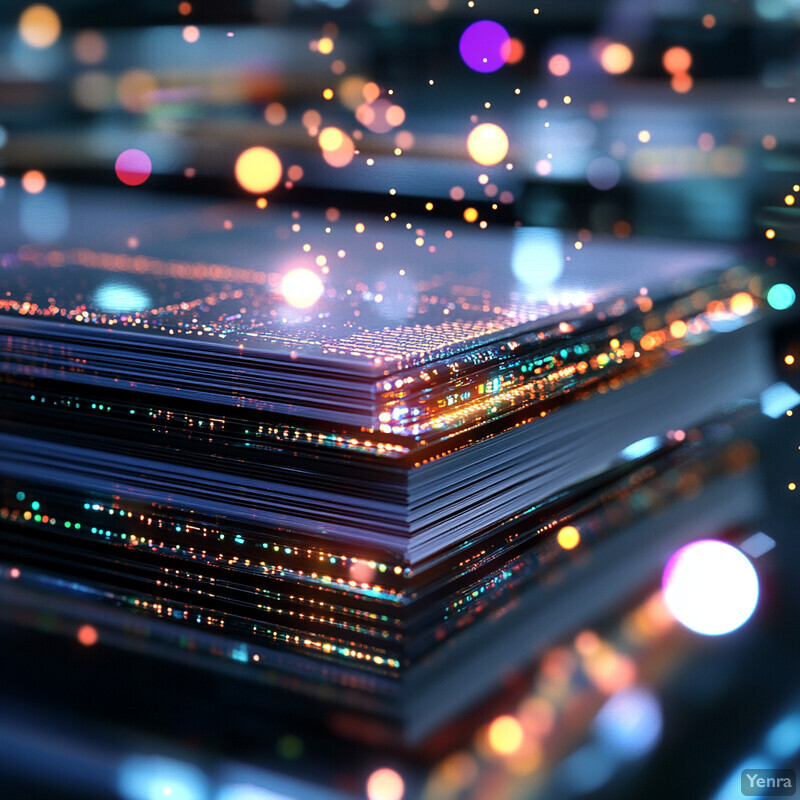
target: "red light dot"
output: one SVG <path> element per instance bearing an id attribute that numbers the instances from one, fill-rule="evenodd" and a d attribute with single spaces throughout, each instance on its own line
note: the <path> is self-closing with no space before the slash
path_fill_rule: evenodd
<path id="1" fill-rule="evenodd" d="M 92 646 L 97 642 L 98 638 L 97 630 L 92 625 L 83 625 L 79 630 L 77 636 L 79 643 L 85 646 Z"/>
<path id="2" fill-rule="evenodd" d="M 136 149 L 129 149 L 121 153 L 116 160 L 115 167 L 116 174 L 119 180 L 124 184 L 130 186 L 137 186 L 143 184 L 149 177 L 152 171 L 152 164 L 150 158 L 143 151 Z"/>

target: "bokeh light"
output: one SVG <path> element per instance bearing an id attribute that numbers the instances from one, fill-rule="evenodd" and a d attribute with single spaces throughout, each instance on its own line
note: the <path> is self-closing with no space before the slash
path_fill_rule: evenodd
<path id="1" fill-rule="evenodd" d="M 520 722 L 513 716 L 505 715 L 497 718 L 490 724 L 487 732 L 489 745 L 495 752 L 501 755 L 511 755 L 518 751 L 522 745 L 524 737 L 524 733 Z"/>
<path id="2" fill-rule="evenodd" d="M 77 634 L 77 638 L 80 644 L 87 646 L 93 646 L 98 640 L 98 631 L 91 625 L 86 624 L 80 627 Z"/>
<path id="3" fill-rule="evenodd" d="M 123 184 L 130 186 L 137 186 L 143 184 L 149 177 L 152 171 L 152 164 L 148 155 L 141 150 L 135 149 L 129 149 L 120 153 L 115 163 L 115 171 L 118 178 Z"/>
<path id="4" fill-rule="evenodd" d="M 403 779 L 395 770 L 388 768 L 382 768 L 373 772 L 369 777 L 367 781 L 366 788 L 368 800 L 402 800 L 405 792 L 405 787 Z"/>
<path id="5" fill-rule="evenodd" d="M 621 43 L 609 43 L 601 50 L 599 59 L 601 66 L 607 73 L 616 75 L 625 73 L 630 69 L 633 64 L 634 59 L 633 54 L 629 47 Z"/>
<path id="6" fill-rule="evenodd" d="M 651 692 L 639 687 L 632 687 L 618 692 L 612 696 L 600 710 L 595 720 L 595 728 L 599 741 L 617 757 L 624 760 L 640 757 L 655 747 L 661 735 L 663 720 L 661 708 L 657 699 Z"/>
<path id="7" fill-rule="evenodd" d="M 519 226 L 513 229 L 513 244 L 511 262 L 513 274 L 528 289 L 547 288 L 560 277 L 564 269 L 565 259 L 563 236 L 559 230 L 551 228 Z"/>
<path id="8" fill-rule="evenodd" d="M 322 281 L 316 273 L 306 268 L 297 268 L 289 271 L 283 276 L 280 286 L 280 292 L 288 303 L 295 308 L 308 308 L 318 301 L 323 294 L 324 288 Z"/>
<path id="9" fill-rule="evenodd" d="M 84 30 L 77 34 L 73 42 L 72 48 L 75 59 L 80 63 L 86 65 L 95 65 L 103 61 L 107 55 L 107 43 L 105 37 L 99 32 L 95 30 Z"/>
<path id="10" fill-rule="evenodd" d="M 20 38 L 28 45 L 33 48 L 42 49 L 52 46 L 59 38 L 61 31 L 61 22 L 57 13 L 49 6 L 42 4 L 35 4 L 24 10 L 19 19 L 18 27 Z"/>
<path id="11" fill-rule="evenodd" d="M 473 160 L 482 165 L 488 166 L 496 164 L 503 160 L 508 153 L 509 141 L 505 131 L 498 125 L 491 123 L 484 123 L 475 127 L 470 133 L 467 140 L 467 149 Z"/>
<path id="12" fill-rule="evenodd" d="M 674 46 L 665 51 L 662 58 L 662 63 L 665 70 L 669 73 L 674 75 L 688 72 L 692 63 L 692 57 L 689 51 L 685 47 Z"/>
<path id="13" fill-rule="evenodd" d="M 235 164 L 235 175 L 238 182 L 243 189 L 252 193 L 260 194 L 272 190 L 280 181 L 282 174 L 282 167 L 279 157 L 271 150 L 261 146 L 256 146 L 248 149 L 241 153 Z"/>
<path id="14" fill-rule="evenodd" d="M 46 188 L 46 179 L 43 173 L 38 170 L 29 170 L 22 175 L 21 183 L 23 190 L 29 194 L 39 194 Z"/>
<path id="15" fill-rule="evenodd" d="M 120 765 L 117 781 L 119 793 L 124 800 L 188 800 L 205 800 L 209 795 L 209 783 L 203 772 L 193 765 L 166 757 L 136 755 L 126 757 Z"/>
<path id="16" fill-rule="evenodd" d="M 566 550 L 571 550 L 577 547 L 580 542 L 580 532 L 573 526 L 570 525 L 562 527 L 558 532 L 557 539 L 559 546 Z"/>
<path id="17" fill-rule="evenodd" d="M 621 176 L 621 170 L 619 165 L 614 159 L 605 156 L 601 156 L 590 163 L 587 169 L 587 179 L 591 186 L 598 190 L 605 191 L 611 189 L 618 184 Z"/>
<path id="18" fill-rule="evenodd" d="M 745 316 L 753 310 L 754 306 L 754 300 L 751 294 L 747 292 L 738 292 L 731 297 L 730 306 L 732 312 L 738 316 Z"/>
<path id="19" fill-rule="evenodd" d="M 790 308 L 794 303 L 796 298 L 796 294 L 793 288 L 787 284 L 783 283 L 779 283 L 772 286 L 767 293 L 766 299 L 768 304 L 775 310 L 784 310 Z"/>
<path id="20" fill-rule="evenodd" d="M 487 73 L 496 71 L 504 65 L 510 52 L 510 37 L 506 29 L 498 23 L 490 20 L 482 20 L 473 23 L 464 30 L 459 42 L 459 50 L 463 61 L 468 67 L 477 72 Z"/>
<path id="21" fill-rule="evenodd" d="M 565 54 L 554 54 L 548 61 L 548 69 L 551 74 L 555 76 L 560 77 L 567 75 L 570 71 L 571 65 L 570 59 Z"/>
<path id="22" fill-rule="evenodd" d="M 338 128 L 330 126 L 323 129 L 319 134 L 318 141 L 325 162 L 331 166 L 339 168 L 347 165 L 352 161 L 355 153 L 355 146 L 351 137 Z"/>
<path id="23" fill-rule="evenodd" d="M 688 629 L 704 635 L 722 635 L 738 629 L 750 618 L 758 602 L 759 590 L 758 577 L 751 563 L 740 550 L 723 541 L 708 539 L 694 541 L 678 550 L 669 560 L 664 570 L 662 582 L 665 602 L 673 616 Z"/>
<path id="24" fill-rule="evenodd" d="M 152 301 L 148 294 L 140 287 L 129 282 L 116 280 L 106 283 L 99 287 L 93 295 L 93 303 L 101 311 L 116 314 L 134 313 L 146 310 L 150 307 Z"/>

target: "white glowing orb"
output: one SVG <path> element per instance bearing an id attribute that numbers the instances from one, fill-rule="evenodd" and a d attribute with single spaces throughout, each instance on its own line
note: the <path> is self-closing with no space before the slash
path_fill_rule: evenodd
<path id="1" fill-rule="evenodd" d="M 662 583 L 666 605 L 674 617 L 688 629 L 704 635 L 722 635 L 736 630 L 750 618 L 758 602 L 759 590 L 758 577 L 752 564 L 742 552 L 728 543 L 711 539 L 695 541 L 679 549 L 669 560 L 664 570 Z"/>
<path id="2" fill-rule="evenodd" d="M 318 301 L 323 294 L 324 288 L 322 281 L 316 273 L 308 269 L 302 268 L 296 268 L 286 273 L 281 280 L 280 291 L 289 304 L 297 308 L 308 308 Z"/>

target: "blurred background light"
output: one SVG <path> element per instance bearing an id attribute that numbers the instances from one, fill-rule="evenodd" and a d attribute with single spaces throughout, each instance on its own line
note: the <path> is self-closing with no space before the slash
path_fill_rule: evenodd
<path id="1" fill-rule="evenodd" d="M 59 38 L 61 31 L 61 22 L 57 13 L 49 6 L 42 4 L 35 4 L 24 10 L 19 19 L 18 29 L 21 39 L 32 48 L 43 49 L 52 46 Z"/>
<path id="2" fill-rule="evenodd" d="M 133 313 L 146 310 L 152 302 L 150 297 L 139 287 L 130 283 L 117 280 L 104 284 L 94 293 L 93 301 L 98 310 L 110 313 Z"/>
<path id="3" fill-rule="evenodd" d="M 279 158 L 273 151 L 265 147 L 257 146 L 248 149 L 241 153 L 235 164 L 235 173 L 237 181 L 246 190 L 252 193 L 263 193 L 271 190 L 279 183 L 282 173 L 282 166 Z"/>
<path id="4" fill-rule="evenodd" d="M 513 229 L 513 240 L 511 265 L 514 276 L 529 289 L 548 287 L 560 277 L 564 268 L 565 259 L 563 235 L 557 228 L 520 227 Z"/>
<path id="5" fill-rule="evenodd" d="M 491 123 L 484 123 L 475 127 L 470 133 L 467 140 L 467 149 L 473 160 L 482 165 L 489 166 L 496 164 L 503 160 L 508 153 L 509 141 L 505 131 L 498 125 Z"/>
<path id="6" fill-rule="evenodd" d="M 750 561 L 740 550 L 723 541 L 707 539 L 695 541 L 682 547 L 670 558 L 663 572 L 663 588 L 666 605 L 677 620 L 691 630 L 704 635 L 720 635 L 729 633 L 741 627 L 751 616 L 757 605 L 759 593 L 758 577 Z"/>
<path id="7" fill-rule="evenodd" d="M 488 20 L 481 20 L 472 24 L 464 30 L 459 42 L 459 50 L 464 63 L 474 71 L 485 73 L 493 72 L 501 68 L 506 62 L 506 57 L 510 50 L 510 37 L 507 30 L 503 26 L 496 22 Z"/>
<path id="8" fill-rule="evenodd" d="M 152 164 L 148 155 L 140 149 L 129 149 L 122 152 L 115 161 L 115 171 L 118 178 L 123 184 L 130 186 L 138 186 L 145 182 L 150 176 L 152 169 Z"/>
<path id="9" fill-rule="evenodd" d="M 190 764 L 160 756 L 129 756 L 120 764 L 118 776 L 118 789 L 124 800 L 197 800 L 206 800 L 209 796 L 207 779 L 202 771 Z"/>
<path id="10" fill-rule="evenodd" d="M 595 721 L 595 731 L 599 741 L 615 756 L 623 760 L 640 757 L 652 750 L 660 739 L 663 723 L 661 706 L 653 693 L 640 687 L 631 687 L 614 694 L 599 711 Z"/>

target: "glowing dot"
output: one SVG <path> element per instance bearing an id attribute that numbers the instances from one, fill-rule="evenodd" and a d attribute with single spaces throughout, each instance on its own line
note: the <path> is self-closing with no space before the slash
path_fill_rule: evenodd
<path id="1" fill-rule="evenodd" d="M 711 151 L 715 144 L 715 140 L 712 134 L 707 132 L 702 132 L 698 138 L 698 146 L 702 151 L 707 152 Z"/>
<path id="2" fill-rule="evenodd" d="M 790 307 L 795 303 L 796 295 L 792 287 L 783 283 L 772 285 L 767 294 L 766 299 L 771 307 L 776 310 L 784 310 Z"/>
<path id="3" fill-rule="evenodd" d="M 702 19 L 702 24 L 706 29 L 710 29 L 714 27 L 716 23 L 716 19 L 714 15 L 709 13 L 704 15 Z"/>
<path id="4" fill-rule="evenodd" d="M 283 124 L 287 117 L 287 112 L 285 107 L 279 102 L 271 102 L 266 108 L 264 114 L 265 120 L 270 124 L 276 126 Z"/>
<path id="5" fill-rule="evenodd" d="M 434 206 L 433 207 L 433 203 L 429 201 L 425 205 L 425 209 L 428 211 L 432 211 Z"/>
<path id="6" fill-rule="evenodd" d="M 308 109 L 303 115 L 301 120 L 304 127 L 309 131 L 310 135 L 316 136 L 318 128 L 321 123 L 321 115 L 315 109 Z"/>
<path id="7" fill-rule="evenodd" d="M 192 8 L 191 3 L 187 2 L 181 2 L 178 7 L 179 14 L 184 16 L 188 16 L 192 12 Z"/>
<path id="8" fill-rule="evenodd" d="M 492 123 L 484 123 L 477 126 L 472 130 L 467 139 L 467 149 L 471 157 L 478 163 L 484 165 L 495 165 L 504 159 L 508 152 L 509 146 L 509 140 L 503 129 Z"/>
<path id="9" fill-rule="evenodd" d="M 695 541 L 679 549 L 669 560 L 664 570 L 662 582 L 665 602 L 672 615 L 687 628 L 703 635 L 722 635 L 737 629 L 749 619 L 755 609 L 759 594 L 758 577 L 751 563 L 743 553 L 731 545 L 721 541 L 708 539 Z"/>
<path id="10" fill-rule="evenodd" d="M 256 201 L 256 206 L 260 209 L 264 209 L 267 207 L 268 203 L 267 199 L 263 197 L 259 197 Z"/>
<path id="11" fill-rule="evenodd" d="M 84 625 L 78 630 L 77 637 L 79 643 L 85 646 L 92 646 L 98 641 L 98 632 L 92 625 Z"/>
<path id="12" fill-rule="evenodd" d="M 465 193 L 463 188 L 459 186 L 455 186 L 451 188 L 449 194 L 450 198 L 455 201 L 460 201 L 464 199 Z"/>
<path id="13" fill-rule="evenodd" d="M 386 121 L 393 127 L 398 127 L 404 123 L 406 116 L 405 111 L 400 105 L 390 105 L 385 114 Z"/>
<path id="14" fill-rule="evenodd" d="M 478 218 L 478 211 L 473 207 L 469 207 L 464 210 L 463 215 L 464 220 L 469 223 L 474 223 Z"/>
<path id="15" fill-rule="evenodd" d="M 692 57 L 690 53 L 686 48 L 676 46 L 670 48 L 664 52 L 662 59 L 662 63 L 665 70 L 671 74 L 685 73 L 690 69 L 692 62 Z"/>
<path id="16" fill-rule="evenodd" d="M 673 75 L 670 82 L 671 88 L 677 93 L 681 94 L 688 93 L 691 89 L 693 85 L 693 78 L 687 73 L 684 72 Z"/>
<path id="17" fill-rule="evenodd" d="M 793 355 L 789 354 L 784 357 L 784 362 L 785 364 L 790 366 L 794 364 L 795 363 L 795 359 Z"/>
<path id="18" fill-rule="evenodd" d="M 358 233 L 363 233 L 365 229 L 365 225 L 363 223 L 359 222 L 354 226 L 354 230 Z"/>
<path id="19" fill-rule="evenodd" d="M 42 192 L 46 185 L 46 179 L 43 173 L 37 170 L 31 170 L 23 174 L 21 181 L 22 187 L 28 194 L 38 194 Z"/>
<path id="20" fill-rule="evenodd" d="M 123 184 L 130 186 L 135 186 L 143 184 L 150 176 L 152 169 L 152 164 L 150 159 L 147 154 L 140 150 L 136 149 L 129 149 L 122 152 L 115 161 L 115 171 L 118 178 Z"/>
<path id="21" fill-rule="evenodd" d="M 571 96 L 567 95 L 565 97 L 564 95 L 563 102 L 566 104 L 570 104 L 572 100 Z"/>
<path id="22" fill-rule="evenodd" d="M 326 55 L 331 53 L 334 48 L 334 44 L 333 40 L 329 37 L 323 37 L 318 41 L 317 46 L 318 52 Z"/>
<path id="23" fill-rule="evenodd" d="M 335 127 L 325 127 L 319 135 L 318 142 L 322 150 L 335 151 L 341 146 L 344 141 L 344 135 L 342 131 Z"/>
<path id="24" fill-rule="evenodd" d="M 768 239 L 774 239 L 776 234 L 775 230 L 770 228 L 765 231 L 765 237 Z"/>
<path id="25" fill-rule="evenodd" d="M 577 547 L 580 542 L 580 534 L 577 528 L 573 526 L 565 526 L 560 529 L 557 535 L 557 542 L 564 550 L 571 550 Z"/>
<path id="26" fill-rule="evenodd" d="M 513 755 L 522 745 L 524 736 L 522 727 L 515 717 L 507 715 L 496 718 L 488 727 L 488 739 L 490 747 L 497 753 L 501 755 Z"/>
<path id="27" fill-rule="evenodd" d="M 795 204 L 795 198 L 792 194 L 787 194 L 784 198 L 784 200 L 785 204 L 790 206 Z"/>
<path id="28" fill-rule="evenodd" d="M 525 55 L 525 48 L 523 42 L 516 38 L 512 38 L 501 49 L 501 53 L 506 63 L 511 64 L 519 63 Z M 519 94 L 519 88 L 514 92 Z"/>
<path id="29" fill-rule="evenodd" d="M 688 327 L 684 321 L 680 320 L 676 320 L 670 325 L 669 330 L 670 334 L 673 338 L 678 339 L 682 338 L 686 335 L 688 331 Z"/>
<path id="30" fill-rule="evenodd" d="M 731 310 L 738 316 L 745 316 L 753 310 L 754 306 L 754 301 L 752 296 L 747 292 L 738 292 L 731 297 L 730 304 Z"/>
<path id="31" fill-rule="evenodd" d="M 258 146 L 247 149 L 239 155 L 235 165 L 235 176 L 241 187 L 247 191 L 259 194 L 271 190 L 279 183 L 282 173 L 282 165 L 277 155 L 271 150 L 264 147 Z"/>
<path id="32" fill-rule="evenodd" d="M 794 491 L 796 489 L 796 485 L 794 482 L 790 482 L 787 487 L 790 491 Z"/>
<path id="33" fill-rule="evenodd" d="M 198 27 L 193 25 L 184 27 L 182 34 L 182 38 L 188 43 L 195 43 L 199 40 L 200 36 L 200 31 Z"/>
<path id="34" fill-rule="evenodd" d="M 631 68 L 634 60 L 633 54 L 629 47 L 620 43 L 611 43 L 602 48 L 600 55 L 600 63 L 602 68 L 610 74 L 623 74 Z"/>
<path id="35" fill-rule="evenodd" d="M 621 170 L 618 163 L 609 157 L 602 156 L 591 161 L 587 169 L 587 180 L 594 188 L 603 191 L 609 190 L 618 184 L 621 176 Z"/>
<path id="36" fill-rule="evenodd" d="M 465 29 L 459 41 L 459 50 L 464 63 L 470 68 L 475 71 L 484 73 L 493 72 L 501 68 L 506 62 L 507 56 L 510 52 L 510 37 L 506 29 L 498 23 L 490 20 L 481 20 L 472 24 Z"/>
<path id="37" fill-rule="evenodd" d="M 17 568 L 15 567 L 10 569 L 10 576 L 12 579 L 16 579 L 20 577 L 21 571 Z"/>
<path id="38" fill-rule="evenodd" d="M 648 143 L 651 139 L 651 135 L 649 131 L 645 130 L 640 130 L 637 136 L 638 140 L 643 143 Z"/>
<path id="39" fill-rule="evenodd" d="M 571 67 L 571 63 L 568 57 L 563 54 L 555 54 L 548 60 L 548 69 L 554 76 L 561 77 L 567 75 L 569 72 Z"/>
<path id="40" fill-rule="evenodd" d="M 83 64 L 90 65 L 98 64 L 104 60 L 107 54 L 107 44 L 105 39 L 98 31 L 92 30 L 85 30 L 76 35 L 72 48 L 76 60 Z"/>
<path id="41" fill-rule="evenodd" d="M 61 23 L 58 14 L 49 6 L 42 4 L 35 4 L 24 10 L 19 19 L 18 25 L 19 35 L 26 44 L 33 48 L 42 49 L 52 46 L 59 38 L 61 31 Z"/>
<path id="42" fill-rule="evenodd" d="M 578 250 L 582 249 L 583 245 L 583 243 L 579 241 L 575 241 L 577 242 L 574 242 L 574 247 L 577 251 Z"/>
<path id="43" fill-rule="evenodd" d="M 762 138 L 761 142 L 764 149 L 771 150 L 775 148 L 777 144 L 777 140 L 775 136 L 771 134 L 767 134 Z"/>
<path id="44" fill-rule="evenodd" d="M 368 800 L 402 800 L 405 790 L 404 782 L 401 776 L 394 770 L 387 768 L 381 768 L 372 773 L 368 779 L 366 787 Z"/>
<path id="45" fill-rule="evenodd" d="M 535 163 L 535 169 L 537 174 L 543 177 L 550 174 L 552 170 L 552 165 L 549 160 L 545 159 L 541 159 Z"/>
<path id="46" fill-rule="evenodd" d="M 322 296 L 324 289 L 322 282 L 316 273 L 308 269 L 301 268 L 291 270 L 284 275 L 281 281 L 280 288 L 281 293 L 289 304 L 297 308 L 307 308 L 313 305 Z"/>
<path id="47" fill-rule="evenodd" d="M 384 243 L 380 241 L 379 241 L 375 243 L 375 249 L 379 251 L 381 251 L 384 247 Z"/>

